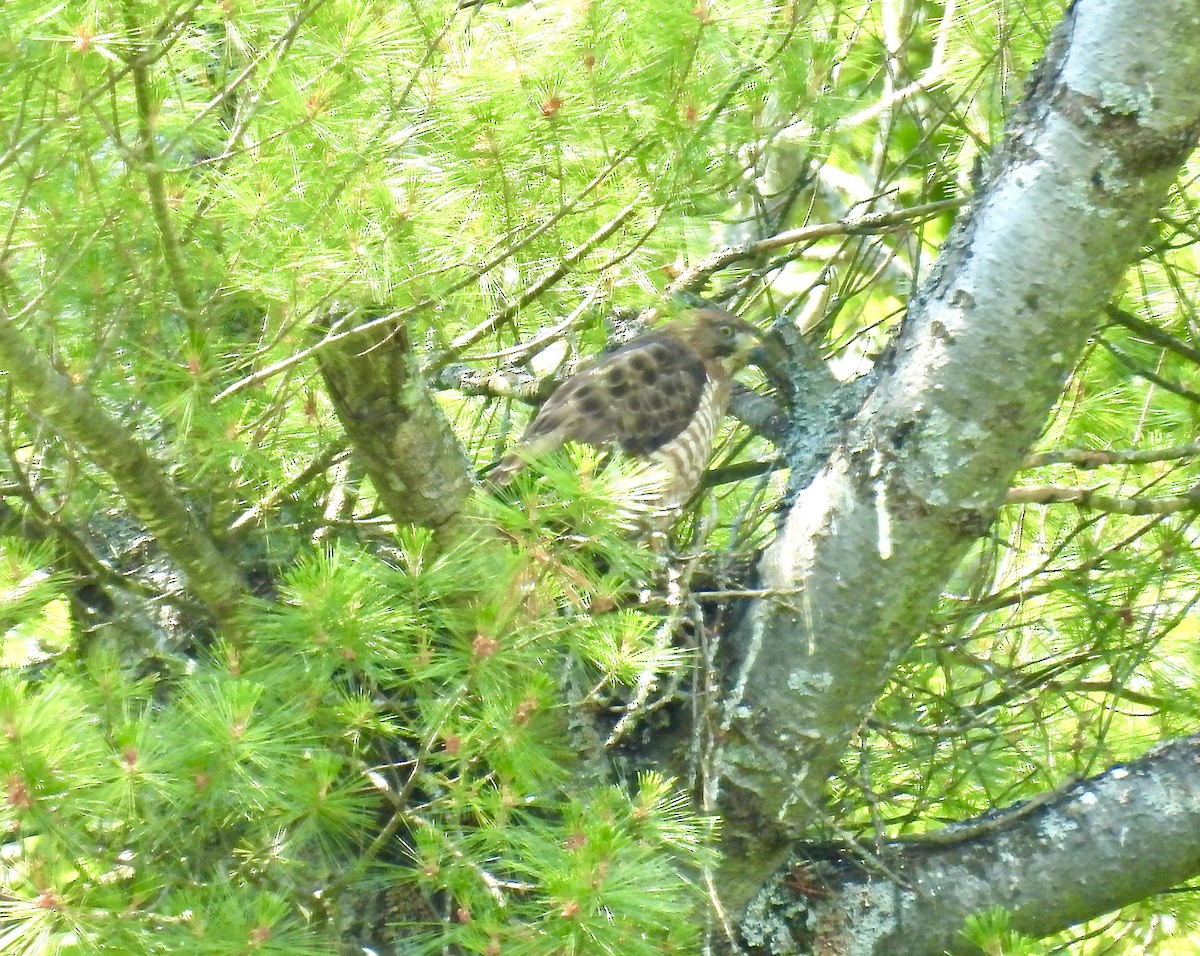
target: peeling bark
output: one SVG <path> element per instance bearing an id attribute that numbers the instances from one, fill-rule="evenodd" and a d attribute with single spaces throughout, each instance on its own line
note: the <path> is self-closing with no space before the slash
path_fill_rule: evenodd
<path id="1" fill-rule="evenodd" d="M 993 519 L 1010 483 L 1130 262 L 1200 129 L 1198 10 L 1193 1 L 1080 2 L 1067 13 L 1032 81 L 983 191 L 945 245 L 935 272 L 911 306 L 874 387 L 822 470 L 791 499 L 777 539 L 759 562 L 760 584 L 785 594 L 758 602 L 726 645 L 729 692 L 724 724 L 722 800 L 727 856 L 720 883 L 728 905 L 739 910 L 803 831 L 846 744 L 888 679 L 892 667 L 919 634 L 928 612 L 962 556 Z"/>

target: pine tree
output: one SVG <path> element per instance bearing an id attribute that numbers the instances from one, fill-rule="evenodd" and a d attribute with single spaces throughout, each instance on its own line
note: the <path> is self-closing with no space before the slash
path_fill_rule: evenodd
<path id="1" fill-rule="evenodd" d="M 796 951 L 1183 952 L 1196 942 L 1197 727 L 1194 386 L 1195 186 L 1186 162 L 1199 126 L 1185 4 L 932 3 L 413 0 L 408 4 L 8 0 L 0 15 L 0 368 L 3 372 L 0 539 L 0 953 L 463 953 L 512 956 Z M 751 369 L 721 435 L 707 485 L 668 531 L 646 534 L 647 470 L 603 449 L 566 447 L 497 492 L 485 477 L 543 398 L 581 362 L 673 310 L 704 300 L 754 320 L 792 357 L 785 382 Z M 1060 119 L 1088 149 L 1066 161 L 1036 137 Z M 1091 806 L 1104 813 L 1092 847 L 1068 842 Z M 1057 175 L 1039 218 L 1018 203 Z M 969 269 L 996 265 L 1010 306 Z"/>

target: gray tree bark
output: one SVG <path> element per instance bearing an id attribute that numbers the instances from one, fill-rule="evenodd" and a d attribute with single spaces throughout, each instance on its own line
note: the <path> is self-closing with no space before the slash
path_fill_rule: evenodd
<path id="1" fill-rule="evenodd" d="M 895 844 L 879 850 L 878 862 L 894 879 L 853 864 L 815 862 L 777 881 L 757 902 L 750 921 L 756 952 L 854 953 L 863 956 L 938 956 L 979 951 L 962 932 L 968 917 L 999 906 L 1009 915 L 1008 928 L 1031 937 L 1042 937 L 1168 889 L 1194 875 L 1200 867 L 1200 734 L 1166 745 L 1150 755 L 1035 801 L 946 829 L 927 839 Z"/>
<path id="2" fill-rule="evenodd" d="M 719 883 L 727 905 L 739 910 L 787 854 L 810 820 L 831 771 L 970 544 L 988 527 L 1112 294 L 1138 249 L 1182 162 L 1194 148 L 1200 126 L 1200 4 L 1192 0 L 1085 0 L 1069 10 L 1045 54 L 974 206 L 959 222 L 879 369 L 877 382 L 822 470 L 805 487 L 795 488 L 777 537 L 759 564 L 760 585 L 783 594 L 756 602 L 737 633 L 726 639 L 729 695 L 725 716 L 721 792 L 727 860 Z"/>

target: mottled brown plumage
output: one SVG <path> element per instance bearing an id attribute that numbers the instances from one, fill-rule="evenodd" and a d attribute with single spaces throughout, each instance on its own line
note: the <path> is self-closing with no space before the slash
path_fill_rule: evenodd
<path id="1" fill-rule="evenodd" d="M 759 341 L 756 329 L 729 313 L 717 308 L 706 307 L 643 334 L 580 369 L 554 392 L 532 421 L 523 436 L 492 473 L 492 481 L 504 486 L 528 461 L 572 441 L 615 446 L 628 455 L 661 463 L 669 477 L 659 507 L 677 508 L 693 493 L 711 456 L 717 429 L 728 407 L 733 373 L 745 365 Z"/>

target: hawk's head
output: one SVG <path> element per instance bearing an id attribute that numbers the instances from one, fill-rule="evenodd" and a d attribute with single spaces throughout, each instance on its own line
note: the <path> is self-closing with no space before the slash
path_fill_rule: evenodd
<path id="1" fill-rule="evenodd" d="M 710 307 L 697 310 L 672 324 L 672 331 L 681 337 L 705 360 L 719 362 L 730 374 L 754 361 L 762 345 L 760 334 L 753 326 L 721 308 Z"/>
<path id="2" fill-rule="evenodd" d="M 788 354 L 774 341 L 752 325 L 721 308 L 707 307 L 692 312 L 668 326 L 683 339 L 706 361 L 720 364 L 728 375 L 732 375 L 748 365 L 758 365 L 783 396 L 790 393 L 791 386 L 786 371 Z"/>

